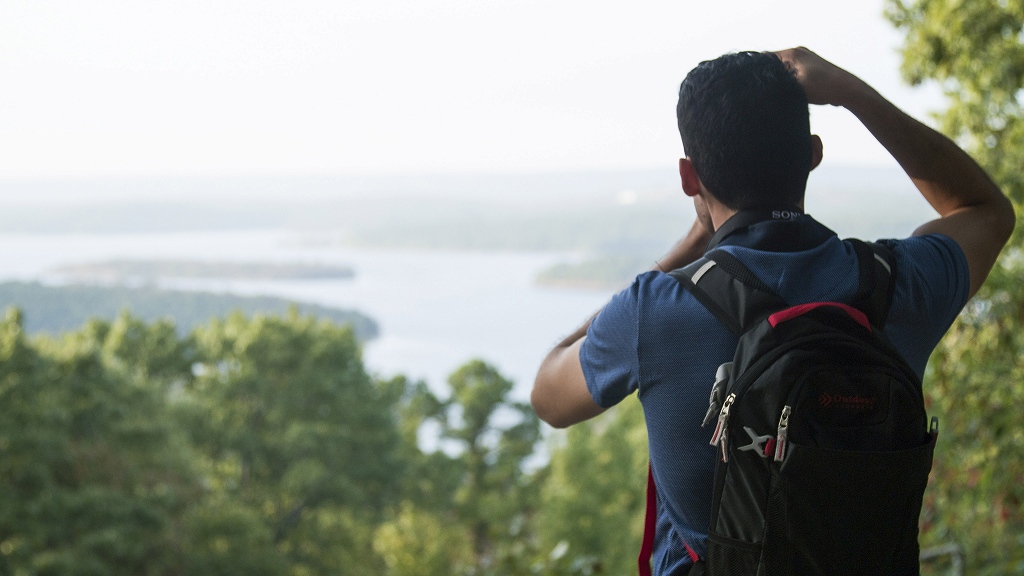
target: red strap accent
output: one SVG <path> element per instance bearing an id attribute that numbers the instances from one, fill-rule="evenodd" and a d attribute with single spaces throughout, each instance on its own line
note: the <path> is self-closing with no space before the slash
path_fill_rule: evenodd
<path id="1" fill-rule="evenodd" d="M 638 560 L 638 570 L 640 576 L 651 576 L 652 572 L 651 563 L 657 519 L 657 499 L 656 488 L 651 465 L 649 464 L 646 494 L 646 508 L 643 540 Z M 700 560 L 699 555 L 691 548 L 689 544 L 683 541 L 684 546 L 691 560 L 695 564 Z"/>
<path id="2" fill-rule="evenodd" d="M 833 302 L 815 302 L 794 306 L 776 313 L 769 316 L 768 320 L 773 328 L 781 323 L 804 314 L 812 310 L 822 306 L 830 306 L 838 308 L 846 312 L 850 317 L 870 331 L 871 331 L 870 323 L 866 315 L 859 310 L 851 306 L 845 304 Z"/>
<path id="3" fill-rule="evenodd" d="M 698 554 L 684 541 L 684 545 L 691 560 L 695 565 L 700 559 Z"/>
<path id="4" fill-rule="evenodd" d="M 651 561 L 652 556 L 657 518 L 657 498 L 656 489 L 651 466 L 649 464 L 647 485 L 646 492 L 646 506 L 643 541 L 638 558 L 638 568 L 640 576 L 652 576 Z"/>

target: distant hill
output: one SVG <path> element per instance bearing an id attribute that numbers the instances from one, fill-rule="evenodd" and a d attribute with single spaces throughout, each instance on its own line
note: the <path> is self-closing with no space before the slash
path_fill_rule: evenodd
<path id="1" fill-rule="evenodd" d="M 117 282 L 129 281 L 142 282 L 168 278 L 205 278 L 263 280 L 349 279 L 354 277 L 353 269 L 345 266 L 331 266 L 291 263 L 251 262 L 214 262 L 175 260 L 114 260 L 110 261 L 62 266 L 51 271 L 56 274 L 74 280 Z"/>
<path id="2" fill-rule="evenodd" d="M 237 310 L 247 314 L 263 313 L 284 314 L 293 305 L 301 313 L 352 325 L 357 338 L 364 341 L 376 337 L 380 332 L 374 320 L 359 312 L 332 308 L 313 304 L 292 302 L 281 298 L 261 296 L 239 296 L 224 294 L 167 290 L 145 287 L 67 285 L 69 286 L 49 286 L 38 283 L 6 282 L 0 284 L 0 308 L 17 307 L 22 309 L 26 331 L 31 333 L 42 332 L 57 333 L 78 328 L 89 318 L 113 319 L 122 311 L 127 309 L 137 316 L 148 321 L 164 318 L 173 318 L 180 332 L 185 333 L 215 317 L 223 317 Z"/>
<path id="3" fill-rule="evenodd" d="M 655 259 L 626 256 L 606 256 L 587 259 L 579 262 L 561 262 L 542 270 L 536 277 L 536 284 L 548 287 L 605 291 L 626 288 L 637 275 L 652 268 Z"/>
<path id="4" fill-rule="evenodd" d="M 694 217 L 692 201 L 681 192 L 673 161 L 658 169 L 610 171 L 458 175 L 419 174 L 356 177 L 152 178 L 0 182 L 0 234 L 94 234 L 277 229 L 294 231 L 297 241 L 304 244 L 454 250 L 578 251 L 604 255 L 660 256 L 685 232 Z M 905 236 L 934 214 L 899 167 L 854 167 L 825 165 L 813 171 L 808 181 L 806 210 L 842 235 L 872 239 Z"/>

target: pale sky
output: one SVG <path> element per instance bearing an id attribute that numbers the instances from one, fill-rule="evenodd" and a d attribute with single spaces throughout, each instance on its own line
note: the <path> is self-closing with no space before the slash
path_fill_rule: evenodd
<path id="1" fill-rule="evenodd" d="M 634 0 L 628 3 L 597 0 L 310 0 L 92 1 L 5 0 L 0 6 L 0 178 L 56 178 L 85 176 L 314 174 L 527 171 L 647 168 L 674 164 L 681 152 L 673 112 L 678 84 L 690 67 L 727 51 L 779 49 L 803 44 L 863 77 L 902 108 L 921 119 L 944 103 L 934 86 L 912 89 L 901 84 L 898 73 L 900 36 L 882 16 L 883 1 L 831 2 L 820 0 Z M 825 142 L 826 163 L 888 165 L 893 162 L 846 111 L 814 108 L 811 122 Z"/>

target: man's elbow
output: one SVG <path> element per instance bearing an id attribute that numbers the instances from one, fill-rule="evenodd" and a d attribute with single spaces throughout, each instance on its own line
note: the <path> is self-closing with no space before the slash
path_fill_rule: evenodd
<path id="1" fill-rule="evenodd" d="M 1004 231 L 1006 234 L 1008 242 L 1014 233 L 1014 231 L 1017 227 L 1017 212 L 1012 201 L 1008 198 L 1007 201 L 1007 207 L 1003 216 L 1004 222 Z"/>
<path id="2" fill-rule="evenodd" d="M 1002 234 L 1003 242 L 1004 245 L 1010 238 L 1017 224 L 1017 219 L 1014 206 L 1010 200 L 1004 194 L 1002 209 L 999 216 L 998 229 Z"/>
<path id="3" fill-rule="evenodd" d="M 578 341 L 566 347 L 556 347 L 543 361 L 538 371 L 530 397 L 532 407 L 540 419 L 555 428 L 564 428 L 600 414 L 604 410 L 595 403 L 588 388 L 579 359 L 579 350 L 581 343 Z"/>
<path id="4" fill-rule="evenodd" d="M 574 423 L 569 421 L 562 415 L 558 409 L 558 403 L 546 393 L 539 374 L 531 393 L 530 400 L 533 409 L 539 418 L 549 425 L 555 428 L 565 428 Z"/>

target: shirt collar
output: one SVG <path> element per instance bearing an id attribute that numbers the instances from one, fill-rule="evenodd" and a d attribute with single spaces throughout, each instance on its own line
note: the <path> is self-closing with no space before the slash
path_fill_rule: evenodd
<path id="1" fill-rule="evenodd" d="M 836 236 L 834 232 L 809 216 L 794 208 L 779 209 L 747 210 L 738 212 L 719 227 L 708 244 L 707 252 L 719 246 L 737 246 L 775 252 L 795 252 L 809 250 Z"/>

